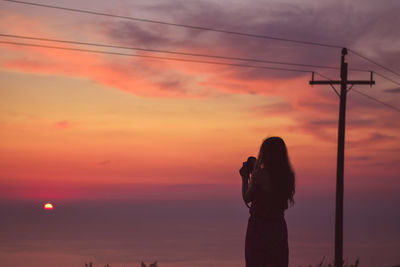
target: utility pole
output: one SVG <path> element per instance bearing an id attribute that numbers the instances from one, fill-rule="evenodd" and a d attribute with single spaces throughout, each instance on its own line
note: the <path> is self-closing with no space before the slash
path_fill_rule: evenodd
<path id="1" fill-rule="evenodd" d="M 339 118 L 338 129 L 337 163 L 336 201 L 335 226 L 335 267 L 343 267 L 343 207 L 344 185 L 344 158 L 345 136 L 346 101 L 348 89 L 347 86 L 351 85 L 350 90 L 353 85 L 368 85 L 372 86 L 374 84 L 372 72 L 371 73 L 371 77 L 369 81 L 362 81 L 360 80 L 348 81 L 348 65 L 345 61 L 345 57 L 347 54 L 347 49 L 343 47 L 341 54 L 340 80 L 328 81 L 314 81 L 314 72 L 309 85 L 316 85 L 327 84 L 332 86 L 335 84 L 341 84 L 340 94 L 336 91 L 340 98 Z"/>

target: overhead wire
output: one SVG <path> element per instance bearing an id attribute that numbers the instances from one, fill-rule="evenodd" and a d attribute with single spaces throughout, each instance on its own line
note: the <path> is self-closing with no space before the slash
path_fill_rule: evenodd
<path id="1" fill-rule="evenodd" d="M 375 74 L 395 84 L 400 85 L 400 82 L 392 79 L 378 72 L 374 71 L 371 71 Z M 324 78 L 330 81 L 334 81 L 332 79 L 318 72 L 315 72 L 315 73 Z M 336 89 L 335 90 L 336 92 Z"/>
<path id="2" fill-rule="evenodd" d="M 220 29 L 208 27 L 199 26 L 177 23 L 135 17 L 119 15 L 89 10 L 73 8 L 52 5 L 22 1 L 12 0 L 1 0 L 1 1 L 14 3 L 41 7 L 62 10 L 81 13 L 110 17 L 142 22 L 172 26 L 191 29 L 198 30 L 215 32 L 227 34 L 240 36 L 257 38 L 264 39 L 268 39 L 278 41 L 295 43 L 300 44 L 316 46 L 334 48 L 342 48 L 343 46 L 336 45 L 310 41 L 298 40 L 267 35 L 256 34 L 252 33 L 241 32 L 229 30 Z"/>
<path id="3" fill-rule="evenodd" d="M 220 29 L 208 27 L 199 26 L 169 22 L 135 17 L 119 15 L 95 11 L 51 5 L 46 4 L 14 0 L 0 0 L 1 1 L 34 6 L 61 10 L 73 12 L 85 13 L 88 14 L 118 18 L 142 22 L 152 23 L 165 25 L 199 30 L 209 31 L 241 36 L 274 40 L 277 41 L 296 43 L 300 44 L 318 46 L 332 48 L 341 48 L 345 46 L 343 46 L 318 42 L 300 40 L 285 38 L 274 36 L 242 32 Z M 349 51 L 354 54 L 394 74 L 400 77 L 400 73 L 389 68 L 367 57 L 356 51 L 351 48 Z"/>
<path id="4" fill-rule="evenodd" d="M 320 76 L 331 82 L 333 81 L 332 79 L 318 72 L 313 72 Z M 332 83 L 329 84 L 335 93 L 336 95 L 340 97 L 340 93 L 338 91 Z"/>
<path id="5" fill-rule="evenodd" d="M 8 44 L 13 45 L 34 47 L 41 48 L 46 48 L 64 50 L 93 53 L 114 55 L 127 56 L 152 59 L 165 60 L 185 62 L 192 63 L 201 63 L 206 64 L 219 65 L 239 67 L 252 68 L 263 69 L 284 71 L 297 72 L 311 73 L 311 70 L 297 69 L 282 68 L 278 67 L 273 67 L 257 65 L 252 65 L 232 63 L 214 61 L 210 61 L 189 59 L 169 57 L 164 57 L 148 55 L 129 54 L 125 53 L 118 52 L 106 51 L 87 49 L 66 47 L 53 46 L 36 44 L 4 41 L 0 41 L 0 44 Z"/>
<path id="6" fill-rule="evenodd" d="M 147 55 L 141 55 L 131 54 L 116 52 L 87 49 L 64 47 L 44 45 L 27 43 L 12 42 L 4 41 L 0 41 L 0 44 L 4 44 L 42 48 L 55 49 L 72 51 L 79 52 L 83 52 L 114 55 L 135 57 L 152 59 L 163 60 L 176 61 L 192 63 L 198 63 L 207 64 L 228 66 L 250 68 L 263 69 L 285 71 L 296 72 L 311 73 L 313 72 L 330 81 L 333 81 L 330 78 L 318 72 L 309 70 L 289 69 L 264 66 L 231 63 L 212 61 L 196 60 L 188 59 L 167 57 L 163 57 Z M 400 109 L 371 96 L 361 92 L 355 89 L 352 90 L 368 98 L 400 112 Z"/>
<path id="7" fill-rule="evenodd" d="M 374 71 L 373 73 L 374 73 L 379 76 L 395 84 L 400 85 L 400 82 L 399 82 L 388 77 L 380 73 Z"/>
<path id="8" fill-rule="evenodd" d="M 199 30 L 209 31 L 241 36 L 265 39 L 309 45 L 333 48 L 342 48 L 343 46 L 328 44 L 324 43 L 307 41 L 284 38 L 273 36 L 233 31 L 208 27 L 199 26 L 175 23 L 135 17 L 125 16 L 94 11 L 57 6 L 45 4 L 29 2 L 13 0 L 1 0 L 1 1 L 62 10 L 117 18 L 143 22 L 159 24 Z M 23 43 L 0 41 L 0 43 L 7 44 L 47 48 L 75 51 L 96 53 L 136 57 L 178 61 L 185 62 L 199 63 L 230 66 L 265 69 L 300 72 L 313 72 L 309 70 L 288 69 L 264 66 L 257 66 L 244 64 L 228 63 L 212 61 L 196 60 L 189 59 L 164 57 L 145 55 L 138 55 L 115 52 L 86 49 L 60 47 L 44 45 Z M 253 59 L 200 54 L 173 51 L 150 49 L 136 48 L 111 45 L 72 41 L 45 38 L 9 35 L 8 37 L 22 38 L 34 40 L 50 41 L 68 43 L 87 45 L 103 47 L 114 48 L 137 50 L 152 52 L 175 54 L 190 56 L 194 56 L 214 58 L 245 61 L 249 61 L 263 63 L 290 65 L 308 67 L 314 67 L 336 69 L 340 69 L 335 67 L 296 63 L 272 61 Z M 371 59 L 352 49 L 347 49 L 352 53 L 400 77 L 399 73 Z M 400 109 L 357 90 L 352 90 L 366 97 L 393 109 L 400 112 Z M 374 73 L 387 80 L 399 85 L 400 83 L 378 72 Z M 318 72 L 313 71 L 321 76 L 332 80 Z M 352 69 L 356 71 L 365 71 L 367 70 Z M 6 34 L 0 34 L 0 36 L 7 36 Z"/>
<path id="9" fill-rule="evenodd" d="M 292 62 L 287 62 L 277 61 L 262 59 L 226 56 L 195 53 L 183 52 L 166 50 L 135 47 L 125 46 L 87 42 L 69 40 L 65 40 L 48 38 L 31 36 L 0 33 L 0 37 L 6 37 L 31 40 L 52 42 L 72 44 L 77 45 L 83 45 L 100 47 L 120 49 L 124 49 L 141 51 L 150 52 L 173 54 L 187 56 L 200 57 L 221 59 L 232 60 L 246 61 L 251 62 L 263 63 L 285 65 L 318 68 L 333 69 L 337 70 L 341 68 L 338 67 L 321 65 L 308 64 Z M 370 72 L 369 70 L 359 69 L 351 69 L 351 71 Z"/>
<path id="10" fill-rule="evenodd" d="M 352 49 L 349 49 L 347 50 L 354 54 L 374 64 L 400 77 L 400 73 L 391 69 L 367 57 L 363 55 L 358 52 L 357 52 Z"/>
<path id="11" fill-rule="evenodd" d="M 364 93 L 358 90 L 353 88 L 353 84 L 348 90 L 349 91 L 351 90 L 355 92 L 376 102 L 386 106 L 399 112 L 400 112 L 400 108 L 397 107 L 380 100 L 374 97 Z M 314 72 L 325 79 L 329 81 L 332 81 L 332 79 L 320 73 L 316 72 Z M 340 96 L 339 92 L 336 89 L 331 83 L 330 85 L 336 93 L 339 97 Z"/>
<path id="12" fill-rule="evenodd" d="M 392 105 L 382 101 L 376 98 L 362 92 L 358 90 L 354 89 L 351 90 L 355 92 L 356 92 L 361 95 L 370 99 L 376 102 L 386 106 L 387 107 L 388 107 L 398 112 L 400 112 L 400 108 L 396 107 Z"/>

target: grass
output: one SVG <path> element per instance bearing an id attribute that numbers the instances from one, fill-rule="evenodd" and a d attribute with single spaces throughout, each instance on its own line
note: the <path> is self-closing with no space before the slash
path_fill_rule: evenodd
<path id="1" fill-rule="evenodd" d="M 336 265 L 329 263 L 325 263 L 325 257 L 324 257 L 319 264 L 315 265 L 315 267 L 333 267 Z M 353 264 L 345 262 L 344 261 L 343 267 L 359 267 L 360 260 L 358 258 Z M 141 263 L 141 267 L 157 267 L 157 261 L 154 262 L 154 263 L 147 265 L 142 261 Z M 93 267 L 93 263 L 91 262 L 87 263 L 85 263 L 85 267 Z M 387 266 L 390 267 L 400 267 L 400 265 L 395 265 L 393 266 Z M 106 267 L 110 267 L 109 263 L 103 266 Z M 314 267 L 311 265 L 307 266 L 310 267 Z M 300 265 L 299 267 L 301 267 Z"/>
<path id="2" fill-rule="evenodd" d="M 157 261 L 156 261 L 153 263 L 148 265 L 148 267 L 157 267 Z M 91 262 L 87 263 L 85 263 L 85 267 L 93 267 L 93 263 Z M 147 266 L 142 260 L 141 265 L 141 267 L 147 267 Z M 111 265 L 108 264 L 104 265 L 104 267 L 111 267 L 109 266 Z"/>
<path id="3" fill-rule="evenodd" d="M 315 266 L 316 267 L 333 267 L 335 266 L 334 263 L 325 263 L 325 258 L 324 256 L 320 263 Z M 348 263 L 344 261 L 343 267 L 358 267 L 360 262 L 360 261 L 361 260 L 357 259 L 354 264 Z M 314 267 L 311 265 L 307 266 L 310 267 Z"/>

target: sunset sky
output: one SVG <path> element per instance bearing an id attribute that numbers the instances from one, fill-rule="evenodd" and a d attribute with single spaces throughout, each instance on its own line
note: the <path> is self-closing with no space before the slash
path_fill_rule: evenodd
<path id="1" fill-rule="evenodd" d="M 34 221 L 44 203 L 51 201 L 62 218 L 78 216 L 71 211 L 71 203 L 105 203 L 103 210 L 96 205 L 96 217 L 109 211 L 123 221 L 123 216 L 112 203 L 122 203 L 140 211 L 141 203 L 151 202 L 154 213 L 163 213 L 145 229 L 175 222 L 180 214 L 199 208 L 199 215 L 189 222 L 192 226 L 204 227 L 201 215 L 212 217 L 209 228 L 230 223 L 221 211 L 226 206 L 235 223 L 226 227 L 226 238 L 236 231 L 235 247 L 205 258 L 189 250 L 178 256 L 159 254 L 160 262 L 192 262 L 188 266 L 208 266 L 209 262 L 220 262 L 222 266 L 242 266 L 241 251 L 247 212 L 240 202 L 240 178 L 237 170 L 249 155 L 257 155 L 262 140 L 269 136 L 281 136 L 287 144 L 297 183 L 297 206 L 287 211 L 290 239 L 293 256 L 292 267 L 302 264 L 316 264 L 324 256 L 332 259 L 334 193 L 335 189 L 337 126 L 339 99 L 330 86 L 309 86 L 310 73 L 259 69 L 172 61 L 21 46 L 0 43 L 0 195 L 1 207 L 11 215 L 2 228 L 19 231 L 16 227 L 28 228 L 28 236 L 41 224 L 17 225 L 23 213 L 12 212 L 14 203 L 25 203 L 21 211 Z M 134 17 L 344 46 L 354 50 L 398 72 L 400 59 L 400 1 L 301 1 L 286 0 L 254 1 L 154 1 L 82 1 L 40 0 L 41 3 Z M 345 254 L 353 260 L 360 256 L 366 266 L 381 266 L 400 263 L 396 250 L 400 249 L 400 231 L 393 226 L 400 224 L 399 206 L 400 174 L 400 122 L 398 112 L 363 96 L 351 90 L 348 95 L 345 162 Z M 341 49 L 305 45 L 148 23 L 58 10 L 0 1 L 0 34 L 16 35 L 233 57 L 238 57 L 339 67 Z M 333 79 L 339 79 L 339 71 L 312 67 L 288 66 L 192 57 L 0 37 L 0 41 L 16 42 L 134 54 L 192 59 L 317 71 Z M 353 88 L 400 109 L 400 86 L 375 74 L 376 86 L 357 86 Z M 400 83 L 400 77 L 351 53 L 347 57 L 349 67 L 374 71 Z M 326 250 L 299 255 L 308 245 L 317 246 L 328 243 Z M 349 71 L 349 79 L 370 79 L 369 73 Z M 8 244 L 21 244 L 30 241 L 9 234 Z M 12 266 L 19 266 L 11 252 L 2 254 Z M 59 218 L 53 221 L 61 228 L 68 223 Z M 314 223 L 315 235 L 308 241 L 304 232 L 312 233 Z M 191 242 L 182 237 L 180 245 L 190 247 Z M 207 232 L 211 239 L 215 237 L 215 232 Z M 62 202 L 69 208 L 64 214 Z M 162 203 L 173 203 L 164 209 Z M 380 249 L 370 253 L 374 245 Z M 205 236 L 199 229 L 197 236 Z M 139 239 L 146 240 L 144 233 Z"/>

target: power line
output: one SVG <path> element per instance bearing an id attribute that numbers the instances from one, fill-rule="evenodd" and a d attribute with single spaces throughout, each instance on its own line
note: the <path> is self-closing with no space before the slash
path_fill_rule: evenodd
<path id="1" fill-rule="evenodd" d="M 320 73 L 316 72 L 313 72 L 320 76 L 326 79 L 327 80 L 332 81 L 330 82 L 334 81 L 330 78 Z M 336 89 L 332 83 L 329 84 L 333 90 L 339 97 L 340 99 L 340 94 L 337 89 Z"/>
<path id="2" fill-rule="evenodd" d="M 378 66 L 396 75 L 400 77 L 400 73 L 389 68 L 369 58 L 351 49 L 348 49 L 349 51 L 358 56 Z"/>
<path id="3" fill-rule="evenodd" d="M 336 70 L 340 68 L 338 67 L 300 63 L 288 62 L 276 61 L 261 59 L 250 58 L 234 57 L 215 55 L 202 54 L 198 53 L 193 53 L 173 51 L 168 50 L 152 49 L 134 47 L 120 46 L 107 44 L 103 44 L 88 42 L 76 41 L 68 40 L 54 39 L 39 37 L 27 36 L 7 34 L 0 33 L 0 36 L 5 37 L 43 41 L 48 41 L 53 42 L 73 44 L 93 46 L 110 48 L 125 49 L 141 51 L 172 54 L 199 57 L 212 58 L 243 61 L 263 63 L 274 64 L 286 65 L 317 68 L 334 69 Z M 358 69 L 351 69 L 352 71 L 369 72 L 368 70 Z"/>
<path id="4" fill-rule="evenodd" d="M 400 82 L 399 82 L 388 77 L 380 73 L 374 71 L 372 72 L 379 76 L 385 79 L 394 83 L 395 84 L 400 85 Z M 334 80 L 318 72 L 314 72 L 327 80 L 331 81 Z M 336 92 L 336 89 L 335 90 Z"/>
<path id="5" fill-rule="evenodd" d="M 215 32 L 233 35 L 249 37 L 264 39 L 268 39 L 278 41 L 296 43 L 300 44 L 316 46 L 334 48 L 342 48 L 342 46 L 323 43 L 317 42 L 298 40 L 273 36 L 241 32 L 207 27 L 191 25 L 162 21 L 142 18 L 126 16 L 100 12 L 88 10 L 72 8 L 58 6 L 45 4 L 13 0 L 2 0 L 0 1 L 10 2 L 14 3 L 41 7 L 55 9 L 94 15 L 104 16 L 129 20 L 142 22 L 158 24 L 172 26 L 191 29 L 198 30 Z"/>
<path id="6" fill-rule="evenodd" d="M 386 106 L 398 112 L 400 112 L 400 108 L 396 107 L 392 105 L 382 101 L 376 98 L 366 94 L 362 92 L 355 89 L 351 89 L 361 95 L 370 99 L 376 102 Z"/>
<path id="7" fill-rule="evenodd" d="M 263 69 L 296 72 L 311 73 L 314 71 L 307 70 L 291 69 L 271 67 L 263 66 L 259 66 L 243 64 L 228 63 L 212 61 L 195 60 L 178 58 L 164 57 L 145 55 L 140 55 L 130 54 L 115 52 L 86 49 L 72 48 L 53 46 L 35 44 L 14 42 L 0 41 L 1 44 L 6 44 L 32 47 L 54 49 L 81 52 L 104 54 L 135 57 L 163 60 L 176 61 L 192 63 L 197 63 L 228 66 L 250 68 Z M 373 97 L 359 91 L 355 89 L 352 90 L 368 98 L 400 112 L 400 109 Z M 313 72 L 328 80 L 332 80 L 324 75 L 318 72 Z"/>
<path id="8" fill-rule="evenodd" d="M 42 48 L 56 49 L 73 51 L 94 53 L 103 54 L 115 55 L 145 58 L 163 60 L 178 61 L 182 62 L 195 63 L 199 63 L 217 65 L 240 67 L 250 68 L 263 69 L 283 71 L 298 72 L 311 73 L 311 70 L 290 69 L 286 68 L 273 67 L 252 65 L 231 63 L 212 61 L 196 60 L 180 58 L 166 57 L 155 56 L 147 55 L 141 55 L 131 54 L 116 52 L 104 51 L 87 49 L 73 48 L 53 46 L 35 44 L 3 41 L 0 41 L 1 44 L 9 44 L 13 45 L 33 47 Z"/>
<path id="9" fill-rule="evenodd" d="M 315 73 L 324 78 L 330 81 L 332 81 L 334 80 L 320 73 L 316 72 Z"/>
<path id="10" fill-rule="evenodd" d="M 382 101 L 376 98 L 362 92 L 355 89 L 352 89 L 352 91 L 354 91 L 361 95 L 370 99 L 374 101 L 384 105 L 397 111 L 400 112 L 400 108 L 398 108 L 392 105 Z M 329 81 L 332 81 L 332 79 L 320 73 L 316 72 L 315 73 Z M 335 90 L 336 94 L 340 95 L 337 90 L 336 90 L 332 84 L 330 84 L 333 89 Z M 396 83 L 396 81 L 390 80 L 392 81 Z M 381 74 L 375 73 L 379 75 Z M 352 85 L 351 89 L 353 87 Z"/>
<path id="11" fill-rule="evenodd" d="M 375 74 L 385 79 L 394 83 L 395 84 L 400 85 L 400 82 L 394 80 L 386 76 L 374 71 Z"/>
<path id="12" fill-rule="evenodd" d="M 76 12 L 90 14 L 95 15 L 112 17 L 117 18 L 143 22 L 159 24 L 178 27 L 200 30 L 216 32 L 234 35 L 257 38 L 274 40 L 279 41 L 295 43 L 309 45 L 325 47 L 334 48 L 342 48 L 343 46 L 336 45 L 317 42 L 307 41 L 298 40 L 273 36 L 241 32 L 219 29 L 208 27 L 199 26 L 183 24 L 168 22 L 142 18 L 125 16 L 113 14 L 94 11 L 64 7 L 23 1 L 11 0 L 0 0 L 2 1 L 34 6 L 63 10 L 72 12 Z M 348 49 L 350 52 L 384 69 L 400 77 L 400 73 L 389 68 L 351 49 Z M 365 71 L 363 70 L 352 69 L 358 71 Z"/>

